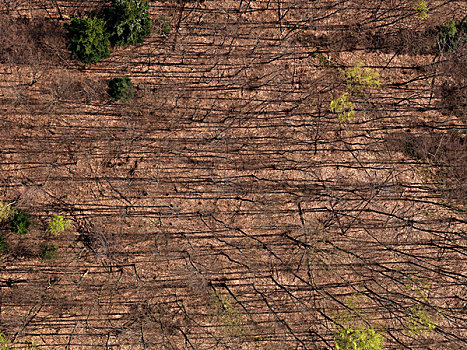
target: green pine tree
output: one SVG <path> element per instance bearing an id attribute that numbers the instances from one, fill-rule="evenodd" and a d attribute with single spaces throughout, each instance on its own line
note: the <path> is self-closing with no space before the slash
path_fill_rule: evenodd
<path id="1" fill-rule="evenodd" d="M 126 47 L 133 44 L 142 43 L 145 37 L 151 33 L 151 20 L 149 17 L 149 6 L 148 2 L 139 0 L 114 0 L 107 12 L 107 27 L 110 34 L 110 40 L 113 45 Z"/>
<path id="2" fill-rule="evenodd" d="M 129 77 L 125 77 L 121 78 L 114 78 L 108 82 L 108 93 L 111 98 L 115 101 L 119 100 L 125 102 L 132 98 L 134 95 L 134 86 Z"/>
<path id="3" fill-rule="evenodd" d="M 15 213 L 11 218 L 9 223 L 11 228 L 12 232 L 16 233 L 19 235 L 24 235 L 28 233 L 28 229 L 31 223 L 30 216 L 26 213 L 20 210 L 19 210 L 15 212 Z"/>
<path id="4" fill-rule="evenodd" d="M 105 30 L 105 20 L 97 17 L 93 13 L 92 17 L 73 17 L 70 24 L 66 24 L 65 27 L 68 31 L 68 38 L 69 42 L 67 46 L 71 53 L 71 57 L 79 60 L 87 64 L 95 63 L 102 59 L 109 57 L 110 53 L 110 47 L 109 35 Z"/>

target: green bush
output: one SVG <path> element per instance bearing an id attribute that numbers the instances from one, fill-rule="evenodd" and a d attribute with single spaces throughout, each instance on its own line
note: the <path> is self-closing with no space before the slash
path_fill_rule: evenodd
<path id="1" fill-rule="evenodd" d="M 23 235 L 28 233 L 28 229 L 31 223 L 30 216 L 26 213 L 20 210 L 17 210 L 10 220 L 9 224 L 12 231 L 13 232 L 18 234 L 19 235 Z"/>
<path id="2" fill-rule="evenodd" d="M 167 36 L 170 32 L 171 27 L 170 24 L 170 19 L 168 19 L 163 16 L 162 16 L 157 19 L 157 29 L 159 34 L 162 35 Z"/>
<path id="3" fill-rule="evenodd" d="M 355 104 L 350 101 L 347 94 L 342 94 L 339 98 L 331 100 L 330 107 L 330 111 L 337 114 L 340 123 L 346 122 L 351 120 L 355 118 Z"/>
<path id="4" fill-rule="evenodd" d="M 344 328 L 339 330 L 334 333 L 334 342 L 336 350 L 383 350 L 383 337 L 373 329 L 364 328 L 354 329 L 348 328 Z"/>
<path id="5" fill-rule="evenodd" d="M 113 0 L 113 1 L 110 7 L 107 11 L 107 26 L 111 42 L 113 45 L 126 47 L 132 44 L 142 43 L 145 37 L 151 33 L 151 20 L 149 17 L 149 6 L 148 2 L 139 0 Z"/>
<path id="6" fill-rule="evenodd" d="M 0 333 L 0 350 L 13 350 L 12 346 L 11 346 L 9 341 L 7 337 L 1 332 Z M 35 349 L 39 349 L 39 346 L 34 344 L 34 342 L 28 341 L 25 342 L 25 347 L 21 347 L 22 349 L 31 350 Z M 17 348 L 19 347 L 14 347 Z"/>
<path id="7" fill-rule="evenodd" d="M 5 237 L 1 236 L 0 237 L 0 254 L 8 253 L 9 249 L 9 245 Z"/>
<path id="8" fill-rule="evenodd" d="M 417 0 L 415 6 L 414 4 L 414 8 L 417 12 L 418 13 L 417 16 L 419 20 L 424 20 L 428 17 L 428 13 L 429 9 L 426 0 Z"/>
<path id="9" fill-rule="evenodd" d="M 66 230 L 71 227 L 71 223 L 69 219 L 65 219 L 63 216 L 57 215 L 53 215 L 51 220 L 48 225 L 48 231 L 54 235 L 58 236 L 60 233 Z"/>
<path id="10" fill-rule="evenodd" d="M 0 350 L 8 350 L 12 349 L 6 336 L 1 332 L 0 333 Z"/>
<path id="11" fill-rule="evenodd" d="M 245 331 L 243 327 L 246 321 L 243 315 L 239 309 L 232 302 L 228 296 L 220 293 L 215 292 L 212 294 L 215 308 L 215 315 L 219 324 L 223 326 L 222 330 L 226 336 L 231 337 L 238 337 L 244 335 Z"/>
<path id="12" fill-rule="evenodd" d="M 109 35 L 105 30 L 105 20 L 97 17 L 93 13 L 90 17 L 73 17 L 70 24 L 65 24 L 65 28 L 68 30 L 68 38 L 69 42 L 67 46 L 68 50 L 70 50 L 72 58 L 76 58 L 87 64 L 91 63 L 95 63 L 102 59 L 109 57 L 110 53 L 110 47 Z"/>
<path id="13" fill-rule="evenodd" d="M 443 26 L 439 26 L 436 28 L 438 33 L 438 44 L 440 52 L 448 52 L 456 50 L 457 48 L 462 42 L 467 40 L 467 22 L 460 21 L 462 22 L 457 23 L 453 20 L 448 24 Z"/>
<path id="14" fill-rule="evenodd" d="M 436 322 L 441 314 L 432 308 L 427 308 L 426 305 L 432 305 L 431 301 L 429 297 L 431 288 L 431 282 L 420 278 L 415 275 L 411 276 L 409 276 L 409 280 L 406 284 L 406 290 L 409 294 L 413 302 L 412 305 L 405 308 L 405 312 L 407 317 L 407 323 L 406 330 L 410 333 L 417 336 L 422 336 L 427 334 L 437 328 Z"/>
<path id="15" fill-rule="evenodd" d="M 411 307 L 407 310 L 408 316 L 408 331 L 413 334 L 418 335 L 422 335 L 427 334 L 436 328 L 435 318 L 422 306 L 420 304 L 415 306 Z"/>
<path id="16" fill-rule="evenodd" d="M 0 223 L 1 223 L 8 220 L 9 219 L 15 214 L 15 210 L 11 207 L 11 204 L 6 204 L 1 201 L 0 202 Z"/>
<path id="17" fill-rule="evenodd" d="M 57 244 L 47 242 L 42 244 L 41 243 L 39 255 L 40 256 L 42 260 L 53 260 L 57 258 L 58 258 L 59 254 Z"/>
<path id="18" fill-rule="evenodd" d="M 132 98 L 134 95 L 134 86 L 129 77 L 124 77 L 122 78 L 114 78 L 108 82 L 108 94 L 114 101 L 119 100 L 125 102 Z"/>
<path id="19" fill-rule="evenodd" d="M 363 94 L 367 90 L 371 88 L 375 88 L 380 86 L 379 73 L 374 71 L 369 68 L 362 68 L 362 63 L 359 61 L 357 61 L 352 68 L 345 69 L 344 73 L 347 86 L 353 94 Z"/>

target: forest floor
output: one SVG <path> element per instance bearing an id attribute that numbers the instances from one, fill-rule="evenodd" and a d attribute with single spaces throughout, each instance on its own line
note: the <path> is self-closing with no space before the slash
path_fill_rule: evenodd
<path id="1" fill-rule="evenodd" d="M 449 53 L 439 54 L 433 29 L 467 13 L 465 1 L 429 1 L 428 17 L 422 20 L 414 7 L 416 1 L 350 0 L 205 1 L 201 2 L 151 1 L 152 34 L 141 45 L 113 50 L 110 57 L 87 67 L 69 57 L 62 25 L 74 14 L 100 7 L 101 1 L 2 1 L 0 10 L 0 200 L 32 214 L 33 222 L 29 234 L 19 237 L 2 224 L 0 231 L 10 243 L 10 251 L 1 255 L 0 290 L 0 331 L 18 348 L 30 341 L 46 349 L 332 349 L 338 329 L 372 329 L 383 336 L 385 349 L 461 349 L 467 347 L 466 292 L 467 279 L 466 224 L 467 155 L 466 142 L 466 44 Z M 106 92 L 108 79 L 129 75 L 136 86 L 136 97 L 126 103 L 111 101 Z M 345 80 L 345 73 L 359 64 L 378 74 L 380 85 L 355 92 Z M 332 100 L 346 94 L 355 105 L 355 119 L 341 123 L 329 107 Z M 72 220 L 72 227 L 56 238 L 45 232 L 51 214 L 60 214 Z M 44 241 L 59 245 L 59 257 L 46 262 L 38 254 Z M 170 33 L 161 33 L 159 23 L 170 21 Z"/>

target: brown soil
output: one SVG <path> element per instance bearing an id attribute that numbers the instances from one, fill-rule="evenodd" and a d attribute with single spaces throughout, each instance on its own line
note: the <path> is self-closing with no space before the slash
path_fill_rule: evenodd
<path id="1" fill-rule="evenodd" d="M 0 1 L 0 199 L 34 216 L 30 234 L 17 238 L 3 222 L 0 231 L 10 242 L 10 252 L 1 256 L 0 289 L 0 330 L 18 349 L 30 340 L 46 349 L 332 349 L 336 329 L 371 327 L 384 337 L 385 349 L 462 349 L 467 345 L 466 300 L 466 170 L 465 45 L 454 52 L 437 56 L 432 29 L 454 18 L 461 19 L 467 8 L 464 1 L 429 1 L 429 18 L 420 21 L 411 1 L 353 0 L 205 1 L 201 2 L 151 1 L 151 18 L 170 18 L 170 34 L 152 33 L 141 46 L 114 49 L 109 58 L 85 67 L 68 57 L 63 26 L 73 14 L 102 6 L 103 2 L 43 1 Z M 342 71 L 359 61 L 380 75 L 381 86 L 351 96 Z M 111 101 L 105 93 L 108 79 L 118 76 L 130 76 L 137 88 L 135 98 L 125 104 Z M 355 104 L 356 118 L 342 125 L 329 109 L 331 100 L 347 92 Z M 51 214 L 60 214 L 72 219 L 72 228 L 56 238 L 44 233 Z M 37 253 L 45 240 L 59 245 L 60 258 L 43 262 Z"/>

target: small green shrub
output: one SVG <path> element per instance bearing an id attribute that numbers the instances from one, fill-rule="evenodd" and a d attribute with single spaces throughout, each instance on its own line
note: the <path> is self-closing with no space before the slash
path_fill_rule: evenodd
<path id="1" fill-rule="evenodd" d="M 378 72 L 375 72 L 369 68 L 362 68 L 362 63 L 359 61 L 354 64 L 352 68 L 345 69 L 344 73 L 347 86 L 351 92 L 357 94 L 361 94 L 370 88 L 375 88 L 381 85 Z"/>
<path id="2" fill-rule="evenodd" d="M 340 123 L 346 122 L 351 120 L 355 118 L 355 104 L 350 101 L 347 94 L 342 94 L 339 98 L 331 100 L 330 107 L 330 111 L 337 114 Z"/>
<path id="3" fill-rule="evenodd" d="M 149 2 L 138 0 L 114 0 L 107 12 L 107 27 L 110 34 L 110 40 L 113 45 L 126 47 L 133 44 L 142 43 L 145 37 L 151 33 L 151 20 L 149 17 Z"/>
<path id="4" fill-rule="evenodd" d="M 213 298 L 215 309 L 216 309 L 215 314 L 218 322 L 223 326 L 222 330 L 226 336 L 231 337 L 239 337 L 244 335 L 244 331 L 243 327 L 245 324 L 245 319 L 241 312 L 232 303 L 227 296 L 217 292 L 213 293 Z"/>
<path id="5" fill-rule="evenodd" d="M 383 337 L 373 329 L 364 328 L 354 329 L 348 328 L 344 328 L 339 330 L 334 333 L 334 342 L 336 350 L 383 350 Z"/>
<path id="6" fill-rule="evenodd" d="M 58 250 L 58 246 L 53 243 L 47 242 L 42 244 L 41 243 L 39 255 L 40 256 L 42 260 L 54 260 L 58 258 L 59 254 Z"/>
<path id="7" fill-rule="evenodd" d="M 5 237 L 4 237 L 0 235 L 0 254 L 5 254 L 9 252 L 9 245 Z"/>
<path id="8" fill-rule="evenodd" d="M 125 102 L 132 98 L 134 95 L 134 86 L 129 77 L 124 77 L 122 78 L 114 78 L 108 82 L 108 94 L 114 101 L 119 100 Z"/>
<path id="9" fill-rule="evenodd" d="M 19 235 L 24 235 L 28 233 L 28 229 L 31 223 L 30 216 L 26 213 L 20 210 L 19 210 L 15 212 L 15 213 L 11 218 L 9 223 L 11 228 L 12 232 L 16 233 Z"/>
<path id="10" fill-rule="evenodd" d="M 407 328 L 410 333 L 420 336 L 428 333 L 435 329 L 436 325 L 435 321 L 433 317 L 422 305 L 418 304 L 418 305 L 412 307 L 408 309 L 408 326 Z"/>
<path id="11" fill-rule="evenodd" d="M 467 40 L 467 22 L 460 21 L 462 22 L 457 23 L 452 19 L 449 24 L 442 26 L 437 26 L 438 38 L 438 46 L 440 52 L 450 52 L 456 50 L 459 45 L 463 42 Z"/>
<path id="12" fill-rule="evenodd" d="M 73 17 L 70 24 L 65 24 L 65 27 L 68 31 L 68 38 L 69 42 L 67 46 L 68 50 L 70 50 L 72 58 L 76 58 L 87 64 L 95 63 L 102 59 L 109 57 L 110 53 L 110 47 L 109 35 L 105 30 L 105 20 L 97 17 L 94 13 L 89 17 Z"/>
<path id="13" fill-rule="evenodd" d="M 163 16 L 162 16 L 157 19 L 157 29 L 159 34 L 162 35 L 167 36 L 170 32 L 171 28 L 170 24 L 170 20 L 166 18 Z"/>
<path id="14" fill-rule="evenodd" d="M 58 236 L 60 233 L 66 230 L 71 227 L 71 221 L 68 219 L 66 219 L 62 216 L 58 215 L 53 215 L 51 220 L 48 225 L 48 231 L 54 235 Z"/>
<path id="15" fill-rule="evenodd" d="M 417 0 L 415 6 L 414 4 L 414 8 L 417 12 L 417 18 L 420 20 L 424 20 L 428 17 L 428 13 L 429 9 L 426 0 Z"/>
<path id="16" fill-rule="evenodd" d="M 2 333 L 0 331 L 0 350 L 13 350 L 12 346 L 11 346 L 9 341 L 6 336 Z M 28 350 L 36 350 L 41 348 L 33 342 L 29 341 L 25 341 L 24 347 L 20 347 Z"/>
<path id="17" fill-rule="evenodd" d="M 11 204 L 6 204 L 2 201 L 0 201 L 0 223 L 7 221 L 15 214 L 15 210 L 12 208 Z"/>
<path id="18" fill-rule="evenodd" d="M 411 306 L 406 308 L 407 323 L 406 330 L 413 335 L 421 336 L 429 333 L 435 329 L 438 316 L 440 315 L 438 311 L 431 309 L 433 308 L 427 309 L 426 305 L 431 305 L 431 302 L 429 298 L 429 294 L 431 286 L 430 282 L 413 275 L 409 277 L 409 280 L 406 284 L 406 290 L 414 301 Z"/>
<path id="19" fill-rule="evenodd" d="M 421 161 L 424 159 L 420 156 L 419 151 L 419 149 L 415 143 L 415 141 L 409 139 L 404 142 L 404 146 L 403 151 L 406 155 L 417 161 Z"/>
<path id="20" fill-rule="evenodd" d="M 323 67 L 326 67 L 338 69 L 339 67 L 339 66 L 335 60 L 331 57 L 328 57 L 321 53 L 317 53 L 316 56 L 318 59 L 318 60 Z"/>
<path id="21" fill-rule="evenodd" d="M 0 333 L 0 350 L 8 350 L 12 349 L 6 336 L 1 332 Z"/>
<path id="22" fill-rule="evenodd" d="M 40 346 L 36 344 L 34 343 L 36 342 L 30 341 L 26 341 L 25 344 L 26 348 L 24 349 L 29 350 L 35 350 L 40 349 Z"/>

